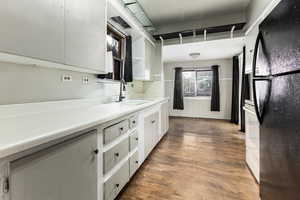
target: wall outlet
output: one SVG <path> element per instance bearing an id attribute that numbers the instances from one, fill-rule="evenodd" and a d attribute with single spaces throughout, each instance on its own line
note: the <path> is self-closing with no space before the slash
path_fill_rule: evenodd
<path id="1" fill-rule="evenodd" d="M 82 79 L 82 83 L 85 84 L 89 84 L 89 77 L 87 76 L 83 76 Z"/>
<path id="2" fill-rule="evenodd" d="M 70 75 L 62 75 L 62 82 L 71 82 L 72 80 L 72 76 Z"/>

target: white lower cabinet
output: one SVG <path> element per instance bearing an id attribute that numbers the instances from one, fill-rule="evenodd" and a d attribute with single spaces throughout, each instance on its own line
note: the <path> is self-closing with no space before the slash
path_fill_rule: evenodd
<path id="1" fill-rule="evenodd" d="M 144 146 L 145 158 L 148 156 L 159 140 L 159 135 L 160 135 L 158 127 L 159 117 L 159 113 L 157 110 L 157 112 L 149 114 L 150 115 L 145 116 L 144 121 Z"/>
<path id="2" fill-rule="evenodd" d="M 160 108 L 161 114 L 161 137 L 165 135 L 167 132 L 169 128 L 169 103 L 168 101 L 161 103 L 161 110 Z"/>
<path id="3" fill-rule="evenodd" d="M 93 131 L 84 135 L 51 147 L 20 159 L 10 162 L 10 200 L 40 200 L 44 199 L 59 200 L 81 200 L 86 199 L 93 200 L 97 200 L 97 156 L 94 152 L 97 148 L 97 132 Z"/>
<path id="4" fill-rule="evenodd" d="M 119 193 L 129 180 L 129 162 L 125 162 L 119 170 L 107 180 L 104 184 L 104 199 L 107 200 L 112 200 L 116 198 Z"/>
<path id="5" fill-rule="evenodd" d="M 0 200 L 40 200 L 44 199 L 59 200 L 112 200 L 116 198 L 120 192 L 129 181 L 168 129 L 167 114 L 167 104 L 158 104 L 136 113 L 116 119 L 88 130 L 78 133 L 74 133 L 74 136 L 51 142 L 51 144 L 45 144 L 35 148 L 11 157 L 0 160 L 0 185 L 2 189 L 0 192 Z"/>
<path id="6" fill-rule="evenodd" d="M 102 138 L 103 142 L 103 172 L 100 173 L 103 178 L 99 178 L 100 188 L 102 184 L 103 194 L 99 193 L 100 199 L 108 200 L 112 200 L 116 198 L 122 189 L 128 182 L 138 168 L 139 160 L 138 156 L 139 136 L 137 114 L 127 116 L 104 125 L 100 129 L 99 134 L 99 138 Z M 102 182 L 100 180 L 104 180 Z"/>

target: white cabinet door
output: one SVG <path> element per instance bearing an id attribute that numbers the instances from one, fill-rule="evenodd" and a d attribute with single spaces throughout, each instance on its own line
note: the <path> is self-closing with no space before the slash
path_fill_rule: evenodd
<path id="1" fill-rule="evenodd" d="M 152 126 L 153 115 L 151 114 L 152 115 L 145 116 L 144 121 L 144 148 L 145 158 L 147 158 L 147 157 L 151 151 L 153 146 L 153 124 Z"/>
<path id="2" fill-rule="evenodd" d="M 144 121 L 144 141 L 145 151 L 144 149 L 145 154 L 145 158 L 146 158 L 160 140 L 159 121 L 159 113 L 158 111 L 145 116 Z"/>
<path id="3" fill-rule="evenodd" d="M 9 53 L 38 59 L 62 63 L 64 62 L 64 0 L 8 0 L 0 0 L 0 22 L 1 26 L 0 31 L 0 52 Z"/>
<path id="4" fill-rule="evenodd" d="M 162 62 L 162 56 L 161 58 L 162 52 L 161 45 L 157 44 L 154 46 L 147 40 L 143 38 L 140 38 L 133 41 L 133 78 L 136 80 L 143 80 L 147 81 L 152 80 L 161 80 Z"/>
<path id="5" fill-rule="evenodd" d="M 158 43 L 156 43 L 156 46 L 152 48 L 154 52 L 153 53 L 152 63 L 151 74 L 151 79 L 155 81 L 159 81 L 162 80 L 163 63 L 162 62 L 162 45 Z"/>
<path id="6" fill-rule="evenodd" d="M 60 144 L 32 155 L 15 161 L 11 163 L 11 181 L 10 185 L 11 191 L 11 200 L 83 200 L 97 200 L 97 156 L 94 152 L 97 147 L 97 133 L 94 131 L 82 136 Z"/>
<path id="7" fill-rule="evenodd" d="M 147 40 L 145 40 L 145 69 L 144 80 L 151 80 L 151 76 L 152 72 L 151 72 L 153 56 L 153 48 L 151 43 Z"/>
<path id="8" fill-rule="evenodd" d="M 160 119 L 159 114 L 159 112 L 158 111 L 153 114 L 152 123 L 152 136 L 153 138 L 152 143 L 153 141 L 152 146 L 152 150 L 160 140 L 161 136 L 160 138 L 159 122 L 160 123 L 159 117 Z"/>
<path id="9" fill-rule="evenodd" d="M 100 72 L 105 72 L 106 41 L 106 0 L 65 0 L 65 54 L 66 64 L 96 70 Z"/>
<path id="10" fill-rule="evenodd" d="M 169 127 L 169 115 L 168 106 L 168 102 L 164 102 L 166 103 L 162 103 L 161 106 L 161 132 L 162 136 L 168 131 Z"/>
<path id="11" fill-rule="evenodd" d="M 145 40 L 142 38 L 137 38 L 139 39 L 134 39 L 132 43 L 133 49 L 132 47 L 133 61 L 133 78 L 136 80 L 144 80 L 145 72 Z"/>

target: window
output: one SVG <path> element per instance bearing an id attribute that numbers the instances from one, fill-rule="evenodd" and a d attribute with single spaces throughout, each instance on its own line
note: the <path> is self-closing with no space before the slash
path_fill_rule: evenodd
<path id="1" fill-rule="evenodd" d="M 102 74 L 97 77 L 101 78 L 117 80 L 120 80 L 122 63 L 123 47 L 125 41 L 125 37 L 117 32 L 112 26 L 108 25 L 107 28 L 107 51 L 112 51 L 113 57 L 113 73 L 103 74 Z"/>
<path id="2" fill-rule="evenodd" d="M 196 97 L 196 96 L 200 97 L 211 96 L 212 84 L 212 71 L 210 70 L 195 70 L 191 71 L 184 71 L 183 74 L 184 94 L 185 97 Z"/>

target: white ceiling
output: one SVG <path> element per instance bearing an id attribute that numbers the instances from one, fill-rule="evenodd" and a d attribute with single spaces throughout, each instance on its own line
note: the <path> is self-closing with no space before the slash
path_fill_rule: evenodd
<path id="1" fill-rule="evenodd" d="M 237 37 L 239 38 L 228 39 L 224 39 L 209 41 L 193 43 L 170 45 L 163 47 L 163 58 L 164 62 L 183 62 L 197 60 L 207 60 L 218 59 L 231 58 L 236 55 L 242 52 L 245 41 L 244 37 Z M 199 58 L 195 59 L 191 58 L 189 54 L 194 52 L 198 52 L 201 54 Z"/>
<path id="2" fill-rule="evenodd" d="M 194 20 L 199 20 L 217 15 L 220 16 L 229 14 L 238 13 L 244 12 L 248 5 L 251 0 L 180 0 L 138 0 L 149 17 L 155 26 L 158 26 L 164 24 L 169 24 Z"/>

